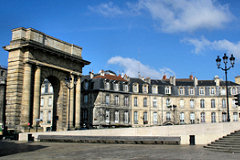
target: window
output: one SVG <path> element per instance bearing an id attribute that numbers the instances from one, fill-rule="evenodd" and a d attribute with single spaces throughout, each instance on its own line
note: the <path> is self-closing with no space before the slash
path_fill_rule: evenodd
<path id="1" fill-rule="evenodd" d="M 4 76 L 4 71 L 1 71 L 1 76 Z"/>
<path id="2" fill-rule="evenodd" d="M 130 97 L 126 96 L 124 98 L 124 106 L 128 106 L 129 104 L 129 98 Z"/>
<path id="3" fill-rule="evenodd" d="M 227 116 L 226 112 L 222 112 L 222 122 L 227 122 Z"/>
<path id="4" fill-rule="evenodd" d="M 127 92 L 128 92 L 128 85 L 126 83 L 124 86 L 124 91 Z"/>
<path id="5" fill-rule="evenodd" d="M 87 82 L 85 82 L 84 85 L 84 89 L 87 90 L 88 90 L 89 83 Z"/>
<path id="6" fill-rule="evenodd" d="M 110 83 L 108 82 L 106 82 L 105 87 L 106 90 L 110 90 Z"/>
<path id="7" fill-rule="evenodd" d="M 195 123 L 195 115 L 192 111 L 192 113 L 190 113 L 190 123 L 193 124 Z"/>
<path id="8" fill-rule="evenodd" d="M 184 123 L 184 113 L 182 111 L 180 114 L 180 122 L 181 124 Z"/>
<path id="9" fill-rule="evenodd" d="M 44 93 L 48 93 L 48 83 L 45 83 L 45 89 Z"/>
<path id="10" fill-rule="evenodd" d="M 138 86 L 139 85 L 135 84 L 133 86 L 133 92 L 138 92 Z"/>
<path id="11" fill-rule="evenodd" d="M 194 88 L 190 88 L 189 93 L 190 95 L 194 95 Z"/>
<path id="12" fill-rule="evenodd" d="M 157 86 L 153 86 L 152 88 L 152 92 L 153 94 L 157 94 Z"/>
<path id="13" fill-rule="evenodd" d="M 144 124 L 148 124 L 147 112 L 144 112 L 143 115 L 143 122 Z"/>
<path id="14" fill-rule="evenodd" d="M 232 95 L 235 95 L 236 93 L 236 88 L 234 86 L 232 89 Z"/>
<path id="15" fill-rule="evenodd" d="M 213 112 L 211 114 L 211 123 L 216 123 L 216 114 L 217 113 Z"/>
<path id="16" fill-rule="evenodd" d="M 115 123 L 119 123 L 119 111 L 115 111 Z"/>
<path id="17" fill-rule="evenodd" d="M 153 124 L 157 125 L 156 124 L 158 123 L 158 119 L 157 112 L 154 112 L 153 115 Z"/>
<path id="18" fill-rule="evenodd" d="M 238 121 L 238 113 L 237 112 L 233 112 L 233 121 L 236 122 Z"/>
<path id="19" fill-rule="evenodd" d="M 225 99 L 222 99 L 222 108 L 226 108 L 226 103 Z"/>
<path id="20" fill-rule="evenodd" d="M 52 97 L 49 97 L 48 100 L 48 106 L 52 106 L 53 102 L 52 104 Z"/>
<path id="21" fill-rule="evenodd" d="M 200 92 L 199 93 L 200 95 L 204 95 L 204 88 L 200 88 Z"/>
<path id="22" fill-rule="evenodd" d="M 134 111 L 134 124 L 138 124 L 138 112 L 136 111 Z"/>
<path id="23" fill-rule="evenodd" d="M 40 120 L 43 120 L 43 111 L 40 111 Z"/>
<path id="24" fill-rule="evenodd" d="M 53 88 L 51 84 L 50 84 L 49 88 L 49 92 L 52 93 L 53 93 Z"/>
<path id="25" fill-rule="evenodd" d="M 200 108 L 205 108 L 205 103 L 204 99 L 201 99 L 200 102 Z"/>
<path id="26" fill-rule="evenodd" d="M 144 85 L 143 88 L 143 93 L 148 93 L 147 85 Z"/>
<path id="27" fill-rule="evenodd" d="M 166 106 L 170 106 L 171 104 L 171 102 L 169 98 L 167 98 L 166 101 Z"/>
<path id="28" fill-rule="evenodd" d="M 138 101 L 137 97 L 134 97 L 134 106 L 138 106 Z"/>
<path id="29" fill-rule="evenodd" d="M 146 96 L 143 100 L 143 103 L 144 107 L 147 107 L 147 100 Z"/>
<path id="30" fill-rule="evenodd" d="M 105 99 L 105 103 L 108 105 L 110 102 L 110 96 L 108 95 L 106 95 Z"/>
<path id="31" fill-rule="evenodd" d="M 157 107 L 157 98 L 154 97 L 153 100 L 153 107 Z"/>
<path id="32" fill-rule="evenodd" d="M 211 99 L 211 108 L 215 108 L 215 99 Z"/>
<path id="33" fill-rule="evenodd" d="M 128 117 L 128 111 L 125 111 L 124 114 L 124 123 L 127 124 L 128 124 L 128 120 L 129 122 Z"/>
<path id="34" fill-rule="evenodd" d="M 117 94 L 115 97 L 115 105 L 119 105 L 119 96 Z"/>
<path id="35" fill-rule="evenodd" d="M 210 90 L 210 94 L 213 95 L 215 94 L 215 88 L 212 87 Z"/>
<path id="36" fill-rule="evenodd" d="M 105 115 L 106 119 L 106 123 L 109 123 L 110 121 L 110 111 L 108 110 L 106 110 L 106 117 Z"/>
<path id="37" fill-rule="evenodd" d="M 194 99 L 190 99 L 190 107 L 193 108 L 194 108 Z"/>
<path id="38" fill-rule="evenodd" d="M 180 107 L 183 108 L 184 108 L 184 100 L 182 98 L 180 101 Z"/>
<path id="39" fill-rule="evenodd" d="M 172 113 L 168 112 L 166 114 L 166 119 L 167 121 L 171 121 L 171 114 Z"/>
<path id="40" fill-rule="evenodd" d="M 235 103 L 236 103 L 235 99 L 232 99 L 232 107 L 235 108 L 237 107 Z"/>
<path id="41" fill-rule="evenodd" d="M 201 112 L 201 123 L 205 123 L 205 112 Z"/>
<path id="42" fill-rule="evenodd" d="M 119 84 L 118 83 L 114 83 L 114 89 L 115 91 L 119 91 Z"/>
<path id="43" fill-rule="evenodd" d="M 85 109 L 83 111 L 83 120 L 85 123 L 88 119 L 88 111 L 89 110 Z"/>
<path id="44" fill-rule="evenodd" d="M 44 105 L 44 98 L 42 96 L 41 99 L 40 106 L 43 107 Z"/>
<path id="45" fill-rule="evenodd" d="M 84 104 L 87 104 L 88 102 L 88 95 L 84 95 Z"/>
<path id="46" fill-rule="evenodd" d="M 179 93 L 180 95 L 184 95 L 184 88 L 182 87 L 179 89 Z"/>
<path id="47" fill-rule="evenodd" d="M 223 86 L 221 89 L 221 95 L 226 95 L 226 90 Z"/>
<path id="48" fill-rule="evenodd" d="M 170 87 L 168 86 L 166 87 L 165 88 L 165 94 L 171 94 Z"/>
<path id="49" fill-rule="evenodd" d="M 52 117 L 51 111 L 48 111 L 48 115 L 47 122 L 48 124 L 51 123 L 51 118 L 52 120 L 51 116 Z"/>

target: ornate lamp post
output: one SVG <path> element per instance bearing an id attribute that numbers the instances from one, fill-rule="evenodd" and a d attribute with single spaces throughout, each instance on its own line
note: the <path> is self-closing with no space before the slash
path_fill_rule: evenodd
<path id="1" fill-rule="evenodd" d="M 224 68 L 221 67 L 221 60 L 218 55 L 216 60 L 218 69 L 222 69 L 224 72 L 225 70 L 225 79 L 226 89 L 227 105 L 227 121 L 230 122 L 229 107 L 228 93 L 228 89 L 227 76 L 227 72 L 230 68 L 234 67 L 235 62 L 235 58 L 232 53 L 231 56 L 229 60 L 230 60 L 231 66 L 227 67 L 228 60 L 228 56 L 226 54 L 225 52 L 223 57 L 222 57 L 224 65 L 225 64 Z"/>
<path id="2" fill-rule="evenodd" d="M 73 86 L 72 84 L 71 86 L 72 81 L 72 77 L 70 74 L 70 76 L 65 78 L 65 82 L 66 86 L 67 87 L 69 92 L 68 95 L 69 95 L 68 98 L 69 102 L 68 103 L 68 126 L 67 130 L 70 130 L 70 91 L 72 88 L 73 90 L 77 81 L 76 77 L 74 76 Z"/>

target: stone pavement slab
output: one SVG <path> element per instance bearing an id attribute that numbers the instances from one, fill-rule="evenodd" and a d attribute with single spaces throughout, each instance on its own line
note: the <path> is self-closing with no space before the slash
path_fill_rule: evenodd
<path id="1" fill-rule="evenodd" d="M 108 144 L 68 143 L 58 143 L 40 142 L 26 143 L 14 142 L 10 141 L 8 142 L 0 142 L 0 159 L 4 159 L 8 160 L 17 159 L 31 160 L 38 159 L 44 160 L 57 159 L 67 160 L 74 159 L 79 160 L 90 159 L 104 159 L 108 160 L 129 159 L 133 160 L 138 159 L 147 160 L 145 159 L 176 160 L 235 160 L 240 160 L 240 154 L 220 152 L 216 152 L 205 150 L 202 146 L 198 145 L 194 146 L 184 145 L 155 145 L 133 144 Z"/>

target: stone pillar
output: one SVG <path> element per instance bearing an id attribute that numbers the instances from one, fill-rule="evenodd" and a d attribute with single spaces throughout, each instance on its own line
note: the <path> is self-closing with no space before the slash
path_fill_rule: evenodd
<path id="1" fill-rule="evenodd" d="M 70 88 L 70 128 L 73 128 L 74 112 L 74 75 L 71 75 L 72 81 L 71 79 Z"/>
<path id="2" fill-rule="evenodd" d="M 40 90 L 41 84 L 41 68 L 38 66 L 37 65 L 34 77 L 34 92 L 33 107 L 33 126 L 36 126 L 37 124 L 36 118 L 37 119 L 39 119 L 40 102 L 40 94 L 41 88 Z"/>
<path id="3" fill-rule="evenodd" d="M 23 126 L 27 126 L 30 121 L 30 113 L 31 103 L 30 105 L 31 99 L 31 79 L 32 65 L 27 63 L 25 63 L 24 66 L 24 70 L 23 85 L 22 102 L 21 114 L 21 118 L 20 125 Z"/>
<path id="4" fill-rule="evenodd" d="M 76 98 L 75 102 L 76 106 L 75 121 L 75 128 L 79 129 L 80 127 L 80 120 L 81 116 L 80 118 L 81 110 L 81 81 L 80 77 L 78 77 L 76 85 Z"/>

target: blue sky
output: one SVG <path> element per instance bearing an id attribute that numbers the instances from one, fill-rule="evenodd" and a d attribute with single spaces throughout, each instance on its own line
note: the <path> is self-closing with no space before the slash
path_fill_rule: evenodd
<path id="1" fill-rule="evenodd" d="M 222 57 L 225 52 L 229 55 L 234 54 L 236 61 L 235 67 L 229 71 L 229 79 L 233 81 L 235 76 L 240 75 L 240 1 L 234 0 L 125 0 L 70 0 L 66 1 L 52 0 L 0 0 L 1 3 L 0 8 L 0 43 L 2 47 L 10 43 L 11 37 L 11 29 L 19 27 L 34 28 L 40 31 L 57 38 L 83 47 L 83 58 L 93 63 L 83 69 L 83 74 L 88 74 L 92 69 L 95 73 L 102 69 L 106 70 L 109 69 L 119 73 L 125 72 L 130 76 L 137 76 L 139 71 L 143 77 L 149 76 L 153 78 L 162 78 L 163 74 L 174 75 L 178 78 L 183 78 L 188 77 L 191 73 L 199 79 L 213 79 L 215 75 L 219 75 L 219 77 L 224 79 L 224 72 L 218 69 L 215 62 L 217 55 Z M 0 47 L 0 65 L 7 66 L 8 53 Z"/>

